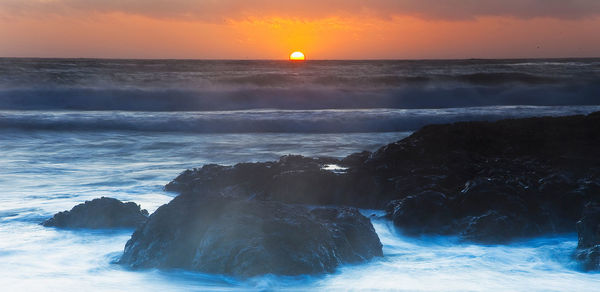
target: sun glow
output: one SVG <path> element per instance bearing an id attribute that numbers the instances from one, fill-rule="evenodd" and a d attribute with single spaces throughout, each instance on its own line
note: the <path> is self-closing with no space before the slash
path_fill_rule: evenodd
<path id="1" fill-rule="evenodd" d="M 303 61 L 305 60 L 305 56 L 302 52 L 298 51 L 291 53 L 289 59 L 289 60 L 294 61 Z"/>

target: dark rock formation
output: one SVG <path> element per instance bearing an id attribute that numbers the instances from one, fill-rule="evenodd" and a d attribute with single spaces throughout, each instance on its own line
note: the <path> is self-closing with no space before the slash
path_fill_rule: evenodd
<path id="1" fill-rule="evenodd" d="M 424 204 L 416 206 L 412 213 L 421 213 L 435 212 L 435 222 L 446 222 L 431 229 L 432 223 L 427 220 L 409 221 L 404 215 L 403 200 L 392 201 L 387 209 L 389 217 L 393 219 L 397 226 L 404 228 L 408 224 L 412 230 L 421 228 L 422 232 L 460 234 L 467 240 L 490 243 L 502 243 L 517 237 L 527 237 L 551 233 L 572 232 L 585 204 L 600 198 L 600 134 L 600 113 L 588 115 L 556 118 L 537 118 L 501 121 L 493 123 L 483 122 L 428 126 L 406 139 L 382 148 L 373 154 L 366 164 L 385 169 L 389 176 L 397 176 L 402 185 L 396 188 L 401 196 L 421 193 L 423 188 L 444 193 L 447 198 L 443 207 L 434 207 Z M 421 179 L 421 184 L 412 183 Z"/>
<path id="2" fill-rule="evenodd" d="M 467 240 L 492 243 L 508 241 L 516 237 L 528 237 L 548 233 L 573 232 L 586 203 L 597 200 L 600 195 L 600 112 L 586 116 L 552 117 L 505 120 L 496 122 L 469 122 L 426 126 L 405 139 L 385 146 L 373 153 L 365 152 L 353 154 L 341 160 L 326 158 L 307 158 L 299 156 L 286 156 L 275 162 L 239 164 L 231 167 L 208 165 L 200 169 L 188 170 L 166 186 L 167 190 L 189 193 L 196 193 L 207 190 L 221 192 L 234 190 L 242 196 L 283 202 L 319 205 L 344 205 L 365 208 L 385 208 L 396 225 L 409 233 L 434 233 L 462 235 Z M 334 172 L 323 169 L 328 164 L 335 164 L 348 168 L 342 172 Z"/>
<path id="3" fill-rule="evenodd" d="M 224 274 L 246 277 L 270 273 L 284 275 L 313 274 L 331 272 L 340 264 L 362 262 L 382 255 L 382 246 L 369 220 L 353 208 L 310 208 L 273 201 L 243 198 L 234 189 L 220 194 L 205 192 L 180 195 L 151 215 L 147 223 L 136 230 L 126 245 L 120 263 L 133 268 L 180 268 L 212 273 Z M 231 168 L 209 166 L 221 172 Z M 213 183 L 220 183 L 215 175 Z M 262 174 L 255 172 L 258 177 Z"/>
<path id="4" fill-rule="evenodd" d="M 47 227 L 72 228 L 89 228 L 93 229 L 108 228 L 134 228 L 147 221 L 148 212 L 145 210 L 140 210 L 140 206 L 132 202 L 124 203 L 116 199 L 112 198 L 101 197 L 75 206 L 69 211 L 65 211 L 57 213 L 50 219 L 41 224 Z"/>
<path id="5" fill-rule="evenodd" d="M 578 247 L 575 256 L 582 263 L 584 270 L 600 270 L 600 205 L 591 203 L 587 205 L 582 218 L 577 224 L 578 240 Z"/>
<path id="6" fill-rule="evenodd" d="M 393 214 L 393 221 L 395 225 L 403 229 L 405 233 L 416 235 L 424 233 L 446 233 L 450 232 L 446 228 L 449 209 L 447 208 L 448 200 L 445 194 L 433 191 L 426 191 L 421 193 L 390 202 L 386 211 L 389 214 Z M 422 211 L 429 210 L 426 212 Z"/>
<path id="7" fill-rule="evenodd" d="M 234 188 L 238 191 L 254 197 L 266 200 L 277 200 L 283 202 L 297 204 L 367 206 L 375 206 L 379 198 L 375 195 L 378 187 L 373 177 L 359 173 L 337 173 L 322 169 L 329 164 L 337 164 L 341 162 L 331 158 L 311 158 L 291 155 L 282 157 L 278 162 L 252 163 L 241 163 L 234 166 L 207 165 L 199 169 L 188 170 L 184 172 L 166 186 L 166 190 L 178 192 L 194 193 L 201 191 L 218 191 Z"/>

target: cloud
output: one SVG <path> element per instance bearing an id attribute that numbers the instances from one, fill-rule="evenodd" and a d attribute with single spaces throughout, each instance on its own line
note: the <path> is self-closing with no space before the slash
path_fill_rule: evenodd
<path id="1" fill-rule="evenodd" d="M 359 15 L 372 15 L 384 18 L 409 15 L 427 19 L 460 20 L 489 16 L 505 16 L 519 18 L 529 18 L 544 17 L 562 19 L 575 19 L 600 16 L 600 0 L 368 0 L 297 0 L 293 1 L 281 0 L 117 0 L 0 0 L 0 14 L 9 15 L 48 14 L 70 15 L 79 14 L 119 12 L 157 18 L 180 18 L 214 22 L 226 19 L 237 19 L 247 17 L 277 16 L 304 19 L 310 19 L 334 16 Z"/>

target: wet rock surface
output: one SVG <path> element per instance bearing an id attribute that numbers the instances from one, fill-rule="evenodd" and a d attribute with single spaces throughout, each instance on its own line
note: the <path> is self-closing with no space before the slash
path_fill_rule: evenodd
<path id="1" fill-rule="evenodd" d="M 51 218 L 41 224 L 47 227 L 70 228 L 88 228 L 92 229 L 113 228 L 135 228 L 142 224 L 147 220 L 148 212 L 140 209 L 140 206 L 132 202 L 125 203 L 113 198 L 101 197 L 75 206 L 69 211 L 65 211 L 57 213 Z"/>
<path id="2" fill-rule="evenodd" d="M 438 222 L 446 222 L 433 231 L 429 222 L 422 220 L 412 222 L 412 229 L 424 225 L 428 227 L 424 232 L 451 234 L 457 234 L 470 241 L 489 243 L 502 243 L 521 237 L 529 237 L 545 234 L 573 232 L 585 205 L 600 198 L 600 135 L 600 114 L 596 113 L 588 116 L 578 116 L 554 118 L 537 118 L 501 121 L 493 123 L 461 123 L 426 127 L 405 140 L 387 146 L 374 153 L 373 159 L 384 165 L 388 173 L 403 172 L 401 194 L 418 195 L 425 184 L 427 189 L 444 193 L 446 197 L 444 207 L 435 211 Z M 387 215 L 402 228 L 408 220 L 402 218 L 406 208 L 403 199 L 389 202 Z M 436 209 L 424 204 L 415 208 L 423 212 Z M 423 181 L 419 186 L 408 182 L 418 180 L 420 175 Z M 410 171 L 406 171 L 407 164 Z"/>
<path id="3" fill-rule="evenodd" d="M 275 162 L 237 164 L 233 166 L 206 165 L 202 168 L 186 171 L 166 186 L 167 190 L 192 193 L 207 190 L 219 192 L 234 190 L 244 196 L 290 203 L 353 206 L 361 208 L 386 209 L 388 216 L 396 225 L 409 234 L 431 233 L 460 235 L 465 239 L 477 242 L 502 243 L 517 238 L 552 233 L 574 232 L 576 223 L 581 217 L 585 203 L 599 200 L 600 190 L 600 112 L 586 116 L 550 117 L 504 120 L 496 122 L 468 122 L 427 126 L 404 139 L 385 146 L 372 153 L 368 152 L 355 153 L 341 160 L 329 158 L 309 158 L 298 156 L 286 156 Z M 347 168 L 342 172 L 326 171 L 324 165 L 334 164 Z"/>
<path id="4" fill-rule="evenodd" d="M 364 176 L 360 173 L 336 172 L 325 170 L 325 166 L 340 163 L 340 161 L 332 158 L 309 158 L 295 155 L 283 156 L 279 161 L 259 163 L 241 163 L 233 166 L 207 165 L 198 169 L 188 170 L 184 172 L 166 186 L 167 191 L 194 193 L 210 190 L 218 192 L 233 189 L 250 197 L 255 197 L 265 200 L 275 200 L 287 203 L 298 204 L 325 205 L 369 206 L 376 205 L 377 197 L 370 196 L 377 187 L 377 183 L 372 176 Z"/>
<path id="5" fill-rule="evenodd" d="M 247 277 L 265 274 L 292 275 L 329 273 L 342 264 L 363 262 L 382 255 L 382 246 L 369 219 L 360 214 L 356 208 L 311 208 L 272 201 L 242 198 L 233 192 L 219 194 L 205 193 L 181 194 L 151 215 L 147 223 L 136 230 L 126 245 L 120 263 L 133 268 L 181 268 L 204 272 Z"/>
<path id="6" fill-rule="evenodd" d="M 402 231 L 410 235 L 431 234 L 459 235 L 465 240 L 490 244 L 503 243 L 519 238 L 575 231 L 579 219 L 580 246 L 575 256 L 590 269 L 597 268 L 600 251 L 597 239 L 597 209 L 588 209 L 600 200 L 600 112 L 585 116 L 535 118 L 490 122 L 473 122 L 426 126 L 405 139 L 385 146 L 374 152 L 355 153 L 343 159 L 285 156 L 275 162 L 243 163 L 232 166 L 210 165 L 184 172 L 166 186 L 167 190 L 181 193 L 174 200 L 158 209 L 143 226 L 137 229 L 127 244 L 120 263 L 135 268 L 180 268 L 245 277 L 269 273 L 285 275 L 312 274 L 331 272 L 340 264 L 362 262 L 381 255 L 381 245 L 369 220 L 352 207 L 386 210 L 387 217 Z M 336 206 L 311 209 L 305 206 Z M 586 205 L 586 215 L 581 219 Z"/>

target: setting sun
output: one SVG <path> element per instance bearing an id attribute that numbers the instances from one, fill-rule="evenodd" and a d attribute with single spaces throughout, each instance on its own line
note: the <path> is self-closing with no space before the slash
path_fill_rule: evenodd
<path id="1" fill-rule="evenodd" d="M 305 60 L 305 56 L 302 52 L 298 51 L 294 52 L 290 55 L 289 60 L 294 61 L 303 61 Z"/>
<path id="2" fill-rule="evenodd" d="M 397 290 L 399 286 L 408 291 L 600 291 L 600 134 L 600 97 L 600 0 L 63 0 L 0 0 L 0 276 L 0 291 L 55 290 L 68 286 L 80 290 L 195 290 L 310 290 Z"/>

